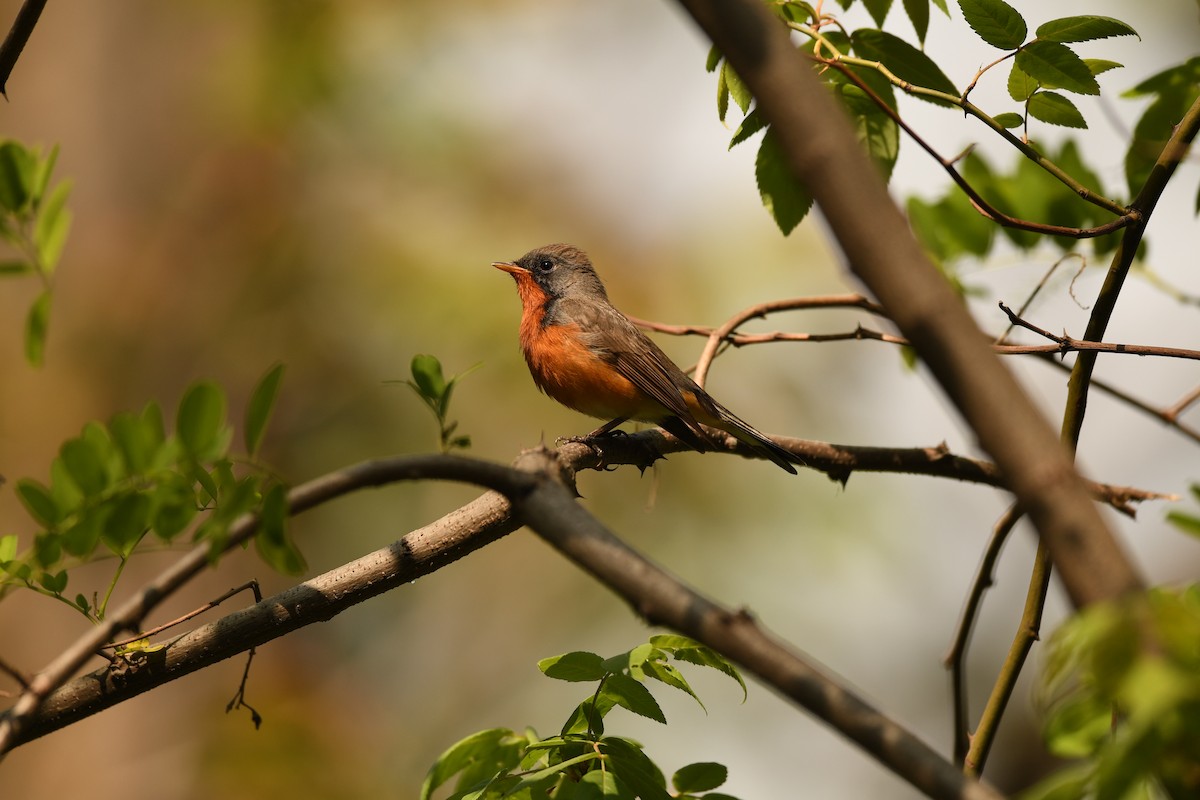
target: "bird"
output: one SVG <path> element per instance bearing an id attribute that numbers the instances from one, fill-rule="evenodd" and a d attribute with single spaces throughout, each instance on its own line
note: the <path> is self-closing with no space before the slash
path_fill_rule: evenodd
<path id="1" fill-rule="evenodd" d="M 583 439 L 605 435 L 627 420 L 654 422 L 697 451 L 704 452 L 716 448 L 711 435 L 701 426 L 706 425 L 722 430 L 793 475 L 797 458 L 727 409 L 684 373 L 662 350 L 609 301 L 605 287 L 584 250 L 562 243 L 539 247 L 512 261 L 496 261 L 492 266 L 512 275 L 523 307 L 518 340 L 535 384 L 541 391 L 567 407 L 592 417 L 610 420 Z"/>

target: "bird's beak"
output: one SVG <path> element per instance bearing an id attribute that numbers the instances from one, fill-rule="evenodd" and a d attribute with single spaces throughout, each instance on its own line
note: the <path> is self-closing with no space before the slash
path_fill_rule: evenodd
<path id="1" fill-rule="evenodd" d="M 493 262 L 492 266 L 496 268 L 509 273 L 515 276 L 522 274 L 528 274 L 530 271 L 512 262 Z"/>

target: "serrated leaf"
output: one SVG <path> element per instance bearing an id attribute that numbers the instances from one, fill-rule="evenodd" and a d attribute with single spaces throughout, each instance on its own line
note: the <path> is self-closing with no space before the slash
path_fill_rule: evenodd
<path id="1" fill-rule="evenodd" d="M 931 0 L 942 12 L 948 19 L 950 15 L 947 3 L 947 0 Z"/>
<path id="2" fill-rule="evenodd" d="M 959 6 L 967 23 L 983 41 L 1001 50 L 1014 50 L 1023 43 L 1028 30 L 1026 22 L 1017 10 L 1001 0 L 959 0 Z"/>
<path id="3" fill-rule="evenodd" d="M 645 754 L 638 746 L 628 740 L 618 737 L 606 737 L 596 744 L 609 758 L 612 769 L 619 781 L 626 784 L 640 800 L 672 800 L 665 787 L 665 779 L 661 771 Z"/>
<path id="4" fill-rule="evenodd" d="M 793 177 L 782 149 L 773 130 L 769 128 L 760 145 L 756 160 L 756 180 L 762 202 L 785 236 L 791 233 L 809 211 L 813 203 L 812 195 Z"/>
<path id="5" fill-rule="evenodd" d="M 759 113 L 757 108 L 750 111 L 743 119 L 730 141 L 729 145 L 729 149 L 745 141 L 759 131 L 766 127 L 766 123 L 763 117 Z"/>
<path id="6" fill-rule="evenodd" d="M 225 419 L 226 402 L 223 391 L 216 385 L 207 381 L 200 381 L 188 388 L 180 402 L 176 422 L 176 433 L 186 452 L 200 460 L 206 460 L 218 446 L 221 436 L 221 428 Z"/>
<path id="7" fill-rule="evenodd" d="M 1066 17 L 1047 21 L 1037 28 L 1036 35 L 1039 39 L 1063 43 L 1088 41 L 1113 37 L 1128 36 L 1140 37 L 1132 27 L 1121 21 L 1111 17 L 1087 15 Z"/>
<path id="8" fill-rule="evenodd" d="M 903 0 L 906 13 L 913 26 L 919 42 L 923 45 L 927 34 L 930 14 L 929 7 L 930 0 Z"/>
<path id="9" fill-rule="evenodd" d="M 677 793 L 688 793 L 707 792 L 724 784 L 728 777 L 728 771 L 726 767 L 718 763 L 712 762 L 698 762 L 681 767 L 672 777 L 672 783 Z"/>
<path id="10" fill-rule="evenodd" d="M 743 703 L 748 696 L 748 689 L 742 677 L 734 666 L 714 651 L 706 647 L 700 647 L 679 650 L 674 653 L 675 659 L 715 669 L 735 680 L 743 690 Z"/>
<path id="11" fill-rule="evenodd" d="M 898 37 L 884 31 L 869 29 L 859 29 L 852 34 L 851 41 L 855 53 L 862 58 L 880 62 L 899 78 L 915 85 L 956 96 L 958 91 L 953 83 L 929 56 Z M 914 95 L 920 99 L 944 105 L 945 103 L 920 95 Z"/>
<path id="12" fill-rule="evenodd" d="M 543 659 L 538 662 L 538 669 L 548 677 L 569 682 L 583 682 L 598 681 L 608 673 L 604 666 L 604 660 L 597 654 L 584 651 L 574 651 L 562 655 Z"/>
<path id="13" fill-rule="evenodd" d="M 265 373 L 256 386 L 247 405 L 244 426 L 244 443 L 248 454 L 254 456 L 257 452 L 275 404 L 285 367 L 281 362 L 273 366 Z"/>
<path id="14" fill-rule="evenodd" d="M 288 507 L 286 486 L 275 484 L 264 494 L 261 505 L 259 530 L 255 536 L 256 548 L 261 558 L 270 566 L 281 574 L 294 576 L 302 574 L 307 571 L 307 565 L 303 556 L 289 535 L 287 529 Z"/>
<path id="15" fill-rule="evenodd" d="M 730 96 L 742 112 L 746 113 L 753 99 L 752 93 L 730 64 L 726 61 L 721 67 Z"/>
<path id="16" fill-rule="evenodd" d="M 41 525 L 48 528 L 54 526 L 61 518 L 61 511 L 48 489 L 36 480 L 28 478 L 24 478 L 17 481 L 15 489 L 18 498 L 33 518 Z"/>
<path id="17" fill-rule="evenodd" d="M 1110 60 L 1094 58 L 1084 58 L 1083 61 L 1095 77 L 1113 69 L 1124 68 L 1123 64 Z"/>
<path id="18" fill-rule="evenodd" d="M 1055 42 L 1043 41 L 1035 41 L 1020 50 L 1015 59 L 1017 66 L 1044 86 L 1058 88 L 1085 95 L 1099 95 L 1099 84 L 1089 68 L 1078 55 L 1067 46 Z"/>
<path id="19" fill-rule="evenodd" d="M 1022 115 L 1014 112 L 1005 112 L 995 116 L 994 119 L 998 124 L 1007 129 L 1012 129 L 1021 127 L 1024 123 L 1025 119 Z"/>
<path id="20" fill-rule="evenodd" d="M 723 56 L 717 46 L 713 45 L 710 49 L 706 59 L 705 70 L 710 73 L 716 70 L 721 61 Z"/>
<path id="21" fill-rule="evenodd" d="M 1007 89 L 1010 96 L 1013 100 L 1023 103 L 1039 88 L 1039 82 L 1025 72 L 1014 62 L 1011 66 L 1007 83 Z"/>
<path id="22" fill-rule="evenodd" d="M 729 100 L 730 94 L 727 81 L 727 76 L 724 69 L 717 70 L 717 107 L 719 119 L 723 124 L 728 114 Z"/>
<path id="23" fill-rule="evenodd" d="M 599 694 L 610 698 L 618 705 L 638 715 L 666 724 L 665 716 L 650 691 L 640 682 L 622 673 L 610 673 L 606 679 Z"/>
<path id="24" fill-rule="evenodd" d="M 26 319 L 24 344 L 26 361 L 32 366 L 39 367 L 44 364 L 45 347 L 47 335 L 52 296 L 48 289 L 40 293 L 30 308 Z"/>
<path id="25" fill-rule="evenodd" d="M 649 661 L 642 666 L 643 675 L 659 681 L 686 693 L 694 699 L 703 710 L 707 711 L 706 707 L 679 670 L 671 664 L 654 661 Z"/>
<path id="26" fill-rule="evenodd" d="M 1033 95 L 1030 99 L 1027 106 L 1030 115 L 1042 121 L 1050 124 L 1073 128 L 1087 128 L 1087 123 L 1075 105 L 1067 98 L 1055 92 L 1042 91 Z"/>

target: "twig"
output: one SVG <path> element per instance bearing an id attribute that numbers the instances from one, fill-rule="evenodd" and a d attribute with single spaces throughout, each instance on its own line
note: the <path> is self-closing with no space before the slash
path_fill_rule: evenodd
<path id="1" fill-rule="evenodd" d="M 1005 709 L 1033 644 L 1039 637 L 1043 612 L 1051 574 L 1051 563 L 1045 544 L 1039 541 L 1020 624 L 974 734 L 963 765 L 965 774 L 977 777 L 981 774 Z"/>
<path id="2" fill-rule="evenodd" d="M 256 601 L 262 600 L 258 582 L 254 579 L 240 586 L 231 589 L 217 598 L 175 619 L 123 640 L 104 645 L 102 649 L 109 649 L 120 648 L 141 640 L 149 638 L 189 620 L 209 610 L 218 606 L 226 600 L 251 588 Z"/>
<path id="3" fill-rule="evenodd" d="M 28 689 L 29 682 L 27 678 L 17 669 L 9 664 L 4 659 L 0 658 L 0 671 L 6 674 L 10 677 L 24 690 Z"/>
<path id="4" fill-rule="evenodd" d="M 1004 545 L 1022 515 L 1015 504 L 1007 510 L 994 527 L 969 590 L 949 649 L 943 658 L 944 665 L 950 670 L 953 702 L 953 743 L 954 762 L 960 765 L 964 763 L 970 744 L 969 700 L 966 679 L 967 673 L 965 661 L 967 651 L 984 594 L 994 583 L 995 568 Z"/>
<path id="5" fill-rule="evenodd" d="M 1178 348 L 1110 343 L 1079 340 L 1065 335 L 1059 336 L 1049 332 L 1021 318 L 1001 301 L 998 306 L 1008 317 L 1011 324 L 1031 331 L 1042 337 L 1055 342 L 1056 346 L 1041 347 L 1031 347 L 1004 345 L 1002 352 L 1056 352 L 1063 354 L 1073 351 L 1083 352 L 1110 353 L 1177 358 L 1193 360 L 1200 360 L 1200 351 Z"/>
<path id="6" fill-rule="evenodd" d="M 46 0 L 25 0 L 18 12 L 17 16 L 9 32 L 0 46 L 0 95 L 7 97 L 7 82 L 18 59 L 35 27 L 40 15 L 46 4 Z"/>

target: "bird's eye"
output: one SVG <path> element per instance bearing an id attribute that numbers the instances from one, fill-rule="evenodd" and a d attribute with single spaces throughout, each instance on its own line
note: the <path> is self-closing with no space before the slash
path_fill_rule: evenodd
<path id="1" fill-rule="evenodd" d="M 537 262 L 536 267 L 539 272 L 547 273 L 553 269 L 554 265 L 554 261 L 549 258 L 542 258 Z"/>

